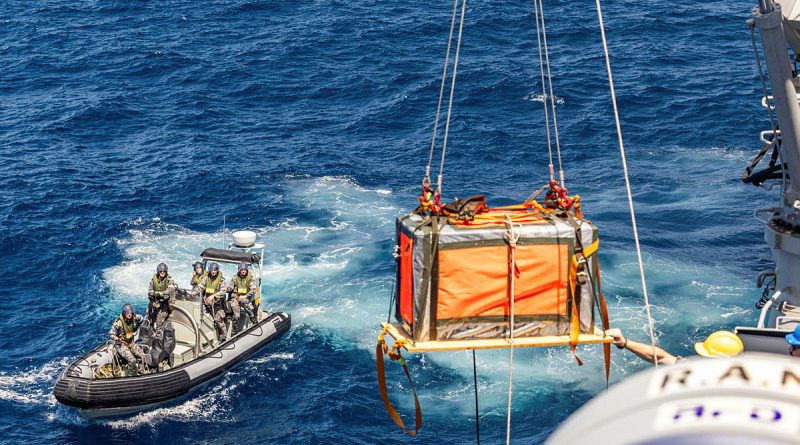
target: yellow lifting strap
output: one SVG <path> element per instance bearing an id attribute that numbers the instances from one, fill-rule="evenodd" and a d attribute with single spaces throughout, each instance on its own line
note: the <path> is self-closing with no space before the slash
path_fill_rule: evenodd
<path id="1" fill-rule="evenodd" d="M 578 356 L 576 352 L 580 331 L 580 316 L 576 299 L 577 281 L 577 276 L 579 263 L 578 254 L 572 256 L 572 259 L 569 272 L 569 290 L 572 297 L 570 325 L 570 349 L 578 364 L 582 366 L 583 362 Z M 582 255 L 584 259 L 587 259 L 596 253 L 599 247 L 599 238 L 590 245 L 583 249 Z"/>
<path id="2" fill-rule="evenodd" d="M 387 323 L 378 338 L 376 349 L 376 366 L 378 386 L 379 392 L 384 405 L 388 413 L 394 422 L 404 431 L 410 436 L 415 436 L 421 428 L 422 424 L 422 414 L 416 390 L 410 375 L 405 359 L 401 356 L 400 351 L 402 344 L 400 341 L 396 341 L 390 351 L 387 345 L 384 338 L 387 332 L 389 324 Z M 385 375 L 384 354 L 387 354 L 392 361 L 398 361 L 402 366 L 413 393 L 415 406 L 415 427 L 412 431 L 406 428 L 398 412 L 391 404 L 388 397 Z"/>

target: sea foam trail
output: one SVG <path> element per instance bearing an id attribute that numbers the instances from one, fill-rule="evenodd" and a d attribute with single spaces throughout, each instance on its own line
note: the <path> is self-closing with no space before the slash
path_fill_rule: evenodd
<path id="1" fill-rule="evenodd" d="M 390 191 L 365 189 L 348 177 L 289 178 L 284 185 L 284 200 L 288 205 L 309 210 L 313 222 L 298 218 L 288 218 L 271 226 L 252 228 L 267 245 L 264 293 L 267 308 L 291 312 L 295 328 L 317 333 L 335 348 L 357 348 L 372 352 L 380 321 L 384 321 L 394 282 L 391 249 L 394 243 L 394 219 L 402 208 Z M 735 322 L 748 319 L 752 312 L 747 309 L 750 285 L 720 270 L 709 270 L 670 258 L 647 254 L 646 259 L 653 314 L 660 343 L 668 348 L 690 350 L 692 339 L 667 337 L 666 332 L 686 332 L 698 338 L 719 325 L 720 318 Z M 144 289 L 158 261 L 169 262 L 174 277 L 184 286 L 190 274 L 190 266 L 204 246 L 220 244 L 220 235 L 194 232 L 154 221 L 131 230 L 131 237 L 118 241 L 126 261 L 107 270 L 104 275 L 115 295 L 114 306 L 129 298 L 144 305 Z M 583 346 L 577 351 L 587 364 L 578 368 L 568 348 L 548 348 L 535 350 L 517 350 L 514 362 L 515 384 L 527 389 L 559 382 L 594 394 L 604 388 L 602 376 L 602 349 L 597 346 Z M 605 291 L 614 327 L 622 328 L 631 338 L 647 342 L 647 324 L 634 255 L 629 251 L 612 250 L 601 253 Z M 424 397 L 447 399 L 461 394 L 465 381 L 472 381 L 471 355 L 461 352 L 422 355 L 412 361 L 416 378 L 436 380 L 442 366 L 457 379 L 451 383 L 443 381 Z M 478 351 L 482 401 L 493 407 L 504 405 L 507 377 L 509 356 L 503 351 Z M 613 354 L 614 380 L 647 365 L 628 354 Z M 699 320 L 708 324 L 708 329 L 691 327 Z M 233 270 L 223 269 L 225 276 L 231 276 Z"/>
<path id="2" fill-rule="evenodd" d="M 40 367 L 12 373 L 0 373 L 0 399 L 21 404 L 29 404 L 53 406 L 56 402 L 51 392 L 55 379 L 68 362 L 68 358 L 60 358 L 46 363 Z"/>

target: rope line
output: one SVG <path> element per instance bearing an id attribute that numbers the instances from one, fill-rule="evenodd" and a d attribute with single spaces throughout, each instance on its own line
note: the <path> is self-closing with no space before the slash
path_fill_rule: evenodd
<path id="1" fill-rule="evenodd" d="M 430 172 L 434 151 L 436 137 L 437 135 L 438 125 L 443 97 L 449 62 L 449 55 L 451 51 L 451 46 L 455 24 L 457 10 L 458 0 L 454 0 L 451 22 L 445 60 L 444 58 L 443 70 L 438 100 L 430 148 L 429 157 L 425 172 L 424 183 L 429 186 L 430 182 Z"/>
<path id="2" fill-rule="evenodd" d="M 534 0 L 534 8 L 536 24 L 538 54 L 540 69 L 540 80 L 543 97 L 542 101 L 546 131 L 546 137 L 549 162 L 549 177 L 551 182 L 555 179 L 554 172 L 553 157 L 550 130 L 549 115 L 547 103 L 548 94 L 545 83 L 544 68 L 542 45 L 539 18 L 539 11 L 538 6 L 539 0 Z"/>
<path id="3" fill-rule="evenodd" d="M 641 251 L 630 183 L 625 152 L 614 86 L 609 54 L 605 32 L 600 0 L 595 0 L 602 41 L 611 97 L 618 140 L 628 201 L 632 224 L 635 245 L 644 298 L 650 337 L 653 350 L 653 356 L 656 357 L 656 344 L 653 320 L 651 313 Z M 654 363 L 657 368 L 659 363 L 654 357 Z"/>
<path id="4" fill-rule="evenodd" d="M 516 266 L 515 259 L 515 249 L 520 235 L 515 230 L 515 225 L 520 225 L 514 223 L 508 214 L 505 214 L 505 221 L 507 229 L 505 238 L 509 245 L 510 258 L 509 259 L 509 279 L 510 301 L 510 314 L 509 321 L 510 325 L 509 332 L 509 363 L 508 386 L 507 416 L 506 435 L 506 445 L 510 445 L 512 396 L 513 370 L 513 365 L 515 313 L 515 270 Z"/>
<path id="5" fill-rule="evenodd" d="M 450 125 L 452 112 L 452 107 L 457 74 L 457 71 L 463 28 L 466 4 L 466 0 L 462 0 L 462 4 L 460 20 L 458 38 L 453 65 L 453 70 L 446 122 L 445 131 L 443 139 L 443 146 L 439 172 L 437 180 L 437 193 L 441 196 L 442 183 L 442 179 Z"/>
<path id="6" fill-rule="evenodd" d="M 547 78 L 549 86 L 549 96 L 553 121 L 553 126 L 556 149 L 559 168 L 559 176 L 561 187 L 566 187 L 560 149 L 560 142 L 557 123 L 554 92 L 552 84 L 552 79 L 550 67 L 549 54 L 544 16 L 542 2 L 543 1 L 539 0 L 538 5 L 539 12 L 538 16 L 541 21 L 541 32 L 543 40 L 543 44 L 547 71 Z"/>

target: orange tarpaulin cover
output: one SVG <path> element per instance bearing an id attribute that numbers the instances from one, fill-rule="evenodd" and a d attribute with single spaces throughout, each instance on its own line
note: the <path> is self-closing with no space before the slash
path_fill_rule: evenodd
<path id="1" fill-rule="evenodd" d="M 405 322 L 411 324 L 413 321 L 413 285 L 412 254 L 413 240 L 404 233 L 400 233 L 399 253 L 400 257 L 399 291 L 400 311 L 401 316 Z"/>
<path id="2" fill-rule="evenodd" d="M 509 246 L 484 246 L 453 249 L 443 249 L 439 251 L 439 280 L 436 318 L 440 320 L 456 318 L 488 316 L 509 316 Z M 515 314 L 520 316 L 553 314 L 567 316 L 567 287 L 569 246 L 565 244 L 534 244 L 516 246 L 516 262 L 519 274 L 515 282 Z"/>

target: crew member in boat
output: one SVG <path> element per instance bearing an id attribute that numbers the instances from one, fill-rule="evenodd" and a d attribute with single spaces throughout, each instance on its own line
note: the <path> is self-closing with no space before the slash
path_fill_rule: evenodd
<path id="1" fill-rule="evenodd" d="M 142 358 L 143 352 L 140 346 L 134 342 L 135 335 L 142 323 L 144 319 L 141 315 L 135 314 L 132 304 L 125 304 L 119 316 L 114 321 L 108 334 L 110 339 L 115 342 L 114 347 L 114 352 L 123 358 L 130 364 L 135 364 L 137 357 Z"/>
<path id="2" fill-rule="evenodd" d="M 796 357 L 800 357 L 800 325 L 795 327 L 793 332 L 786 335 L 785 338 L 789 348 L 788 352 L 790 356 Z"/>
<path id="3" fill-rule="evenodd" d="M 240 308 L 243 308 L 253 319 L 255 316 L 254 303 L 256 300 L 256 295 L 258 291 L 255 281 L 249 272 L 247 264 L 243 262 L 239 264 L 237 275 L 232 278 L 228 286 L 227 290 L 231 295 L 230 305 L 233 312 L 233 325 L 235 330 L 234 334 L 238 332 L 240 313 Z"/>
<path id="4" fill-rule="evenodd" d="M 226 313 L 224 305 L 224 300 L 226 289 L 225 280 L 220 270 L 219 266 L 216 262 L 212 262 L 209 266 L 207 274 L 202 279 L 198 287 L 203 296 L 204 307 L 212 316 L 221 343 L 226 341 L 226 324 L 225 326 Z"/>
<path id="5" fill-rule="evenodd" d="M 154 330 L 156 330 L 163 326 L 171 310 L 170 304 L 172 299 L 175 295 L 177 288 L 172 277 L 168 273 L 168 268 L 165 263 L 161 263 L 157 266 L 156 273 L 150 281 L 148 289 L 148 297 L 150 301 L 148 308 L 148 317 Z"/>
<path id="6" fill-rule="evenodd" d="M 207 274 L 204 270 L 204 266 L 202 262 L 196 262 L 193 266 L 193 271 L 192 276 L 190 282 L 190 288 L 193 289 L 199 285 L 200 285 L 201 281 Z"/>
<path id="7" fill-rule="evenodd" d="M 711 334 L 702 342 L 695 343 L 694 348 L 697 354 L 704 357 L 731 357 L 740 354 L 744 348 L 743 342 L 735 333 L 725 330 L 720 330 Z M 620 329 L 610 329 L 605 331 L 607 335 L 612 336 L 614 345 L 621 349 L 627 349 L 642 359 L 648 362 L 669 365 L 674 364 L 683 357 L 674 355 L 661 348 L 650 345 L 627 339 L 622 333 Z"/>

